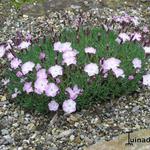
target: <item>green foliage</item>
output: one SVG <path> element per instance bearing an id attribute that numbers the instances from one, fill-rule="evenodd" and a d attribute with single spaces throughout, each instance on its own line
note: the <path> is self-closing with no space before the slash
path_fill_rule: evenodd
<path id="1" fill-rule="evenodd" d="M 83 89 L 83 94 L 78 97 L 76 101 L 77 103 L 77 108 L 80 109 L 89 107 L 89 105 L 99 101 L 104 101 L 119 97 L 119 96 L 128 94 L 136 91 L 139 86 L 139 81 L 141 80 L 145 70 L 146 65 L 145 64 L 146 60 L 143 48 L 138 43 L 134 42 L 127 42 L 123 44 L 118 44 L 115 40 L 117 36 L 114 32 L 107 32 L 98 26 L 97 28 L 92 28 L 88 36 L 85 32 L 85 29 L 80 29 L 79 33 L 76 32 L 76 30 L 68 28 L 62 31 L 60 38 L 60 42 L 71 42 L 73 48 L 79 51 L 79 54 L 77 58 L 77 66 L 64 67 L 64 74 L 61 78 L 62 84 L 58 85 L 60 89 L 60 93 L 54 99 L 61 104 L 64 100 L 68 99 L 65 93 L 65 89 L 68 87 L 72 87 L 76 84 Z M 99 60 L 104 57 L 105 58 L 115 57 L 121 60 L 121 67 L 125 73 L 125 78 L 117 78 L 110 72 L 107 78 L 104 78 L 100 75 L 96 75 L 96 76 L 91 83 L 87 82 L 89 78 L 87 74 L 84 72 L 84 68 L 85 64 L 92 62 L 99 64 Z M 48 36 L 44 44 L 42 39 L 36 44 L 32 45 L 27 52 L 19 53 L 18 56 L 24 62 L 28 61 L 32 61 L 36 64 L 41 63 L 39 59 L 39 55 L 41 51 L 39 45 L 43 49 L 46 54 L 46 59 L 45 63 L 42 63 L 42 66 L 47 69 L 51 66 L 55 64 L 53 45 L 51 40 Z M 30 109 L 36 110 L 42 112 L 48 111 L 47 103 L 51 100 L 44 95 L 29 94 L 29 95 L 23 92 L 20 96 L 18 96 L 16 101 L 20 103 L 24 107 Z M 10 85 L 7 87 L 12 94 L 12 92 L 16 86 L 21 92 L 23 86 L 13 72 L 7 71 L 7 76 L 9 76 L 11 81 Z M 135 73 L 135 70 L 133 66 L 132 61 L 134 58 L 138 58 L 142 60 L 142 67 L 140 70 L 140 72 L 135 75 L 135 79 L 131 81 L 128 80 L 128 76 Z M 90 57 L 86 54 L 85 55 L 84 49 L 89 46 L 97 49 L 97 54 Z M 28 80 L 34 82 L 36 79 L 36 75 L 35 71 L 28 74 Z M 61 64 L 62 60 L 61 54 L 58 55 L 59 59 L 58 64 Z M 52 82 L 54 80 L 50 79 L 48 80 Z M 78 33 L 79 39 L 76 38 Z"/>

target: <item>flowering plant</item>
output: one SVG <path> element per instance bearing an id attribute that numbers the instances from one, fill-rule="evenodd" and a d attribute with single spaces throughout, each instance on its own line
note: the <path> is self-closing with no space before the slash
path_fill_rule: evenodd
<path id="1" fill-rule="evenodd" d="M 87 28 L 69 29 L 68 28 L 62 31 L 59 37 L 56 36 L 53 38 L 46 37 L 38 39 L 34 39 L 29 33 L 25 38 L 19 32 L 17 38 L 0 45 L 0 56 L 7 59 L 9 69 L 6 72 L 6 77 L 9 77 L 10 82 L 7 86 L 12 98 L 16 98 L 16 102 L 18 102 L 23 106 L 29 109 L 39 110 L 40 112 L 55 111 L 62 107 L 65 113 L 70 113 L 74 112 L 78 109 L 89 107 L 90 104 L 100 101 L 109 100 L 116 97 L 136 91 L 141 84 L 150 86 L 150 75 L 145 73 L 146 69 L 147 57 L 146 57 L 150 48 L 147 44 L 143 49 L 142 43 L 144 42 L 143 38 L 145 38 L 146 34 L 134 33 L 135 34 L 121 32 L 118 34 L 111 30 L 110 26 L 106 26 L 100 27 L 95 27 L 91 29 Z"/>

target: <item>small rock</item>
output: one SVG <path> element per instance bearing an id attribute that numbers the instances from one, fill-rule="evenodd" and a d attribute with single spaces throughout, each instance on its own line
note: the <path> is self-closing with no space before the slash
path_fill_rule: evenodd
<path id="1" fill-rule="evenodd" d="M 11 144 L 13 143 L 13 140 L 11 136 L 10 135 L 7 135 L 3 136 L 8 143 Z"/>
<path id="2" fill-rule="evenodd" d="M 70 141 L 74 141 L 75 137 L 76 136 L 72 135 L 70 137 Z"/>
<path id="3" fill-rule="evenodd" d="M 31 124 L 28 124 L 27 128 L 30 130 L 34 130 L 35 129 L 35 125 L 33 123 L 29 123 Z"/>
<path id="4" fill-rule="evenodd" d="M 64 131 L 57 136 L 57 138 L 67 137 L 72 134 L 74 130 L 70 129 L 65 131 Z"/>
<path id="5" fill-rule="evenodd" d="M 133 106 L 132 112 L 136 113 L 137 112 L 138 112 L 140 107 L 139 106 L 135 106 L 134 108 Z"/>
<path id="6" fill-rule="evenodd" d="M 90 145 L 93 143 L 93 140 L 87 137 L 84 138 L 84 139 L 87 144 Z"/>
<path id="7" fill-rule="evenodd" d="M 69 123 L 73 123 L 78 121 L 79 117 L 74 115 L 70 115 L 67 119 L 67 120 Z"/>
<path id="8" fill-rule="evenodd" d="M 18 127 L 20 125 L 18 123 L 14 123 L 13 126 L 14 127 Z"/>
<path id="9" fill-rule="evenodd" d="M 2 129 L 1 132 L 2 135 L 8 135 L 9 133 L 7 129 Z"/>
<path id="10" fill-rule="evenodd" d="M 56 113 L 53 117 L 51 121 L 50 122 L 50 126 L 51 126 L 56 122 L 58 118 L 58 114 Z"/>

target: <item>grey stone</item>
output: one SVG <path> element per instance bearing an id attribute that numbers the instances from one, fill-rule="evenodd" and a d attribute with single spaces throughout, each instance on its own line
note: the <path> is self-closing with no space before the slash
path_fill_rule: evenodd
<path id="1" fill-rule="evenodd" d="M 13 142 L 13 140 L 11 136 L 10 135 L 7 135 L 3 136 L 4 138 L 8 143 L 8 144 L 12 144 Z"/>
<path id="2" fill-rule="evenodd" d="M 2 129 L 1 131 L 2 135 L 8 135 L 9 133 L 7 129 Z"/>

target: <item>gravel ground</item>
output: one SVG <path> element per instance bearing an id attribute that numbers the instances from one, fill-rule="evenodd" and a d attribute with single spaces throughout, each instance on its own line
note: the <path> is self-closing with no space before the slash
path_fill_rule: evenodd
<path id="1" fill-rule="evenodd" d="M 60 112 L 56 114 L 51 113 L 45 116 L 35 113 L 29 113 L 7 100 L 5 90 L 1 88 L 0 92 L 0 150 L 74 150 L 81 150 L 85 147 L 94 143 L 100 140 L 109 140 L 116 136 L 129 130 L 136 130 L 146 128 L 150 129 L 150 90 L 146 89 L 139 90 L 138 92 L 133 95 L 125 96 L 111 102 L 107 102 L 102 104 L 98 104 L 88 110 L 82 110 L 81 112 L 77 112 L 68 116 Z M 56 31 L 63 27 L 65 22 L 66 26 L 68 24 L 70 19 L 72 23 L 75 18 L 76 18 L 80 11 L 84 11 L 84 15 L 86 19 L 86 24 L 99 25 L 102 20 L 111 16 L 123 13 L 125 11 L 132 15 L 138 16 L 142 25 L 150 23 L 150 3 L 145 1 L 145 2 L 138 1 L 134 6 L 134 1 L 130 2 L 130 1 L 119 3 L 115 4 L 110 0 L 106 2 L 102 0 L 95 0 L 92 4 L 90 0 L 83 3 L 73 0 L 62 8 L 62 4 L 56 1 L 53 5 L 49 5 L 53 8 L 49 9 L 48 5 L 51 1 L 48 2 L 43 5 L 39 4 L 35 5 L 29 5 L 25 6 L 19 11 L 16 10 L 8 5 L 2 3 L 3 8 L 2 11 L 5 15 L 2 16 L 1 33 L 0 41 L 7 40 L 15 34 L 17 30 L 25 31 L 30 31 L 36 35 L 45 34 L 50 34 L 49 27 L 53 27 Z M 0 71 L 2 75 L 3 69 L 1 69 Z M 36 10 L 40 8 L 41 12 Z M 90 13 L 92 17 L 88 17 Z M 47 17 L 44 16 L 46 12 Z"/>

